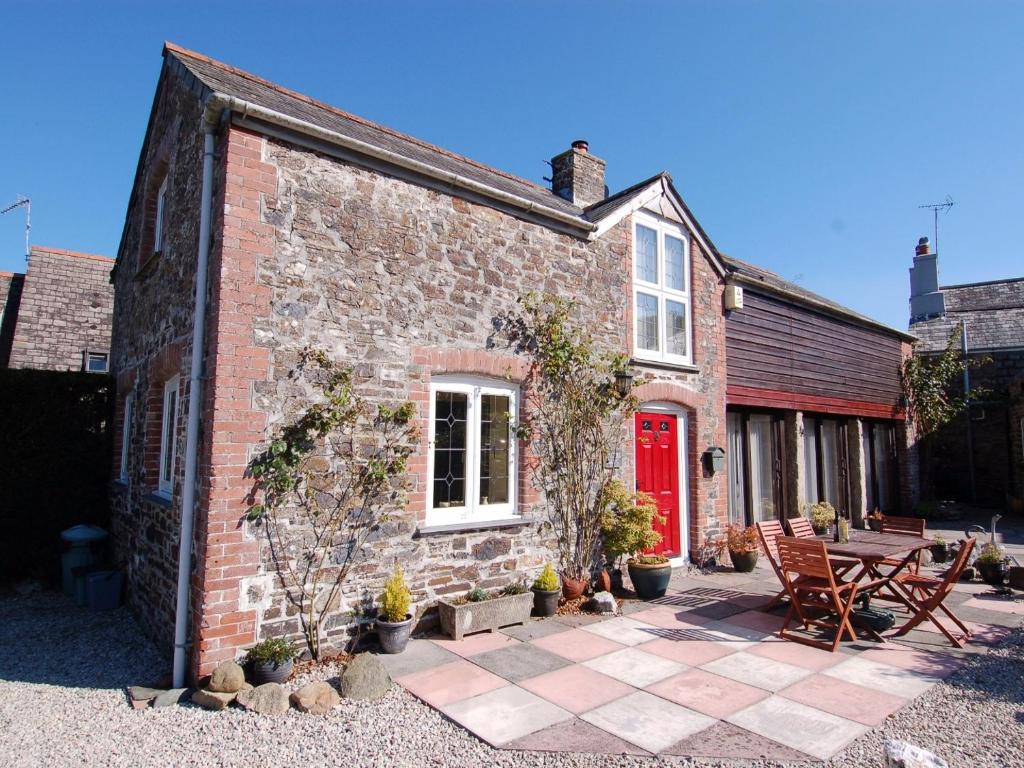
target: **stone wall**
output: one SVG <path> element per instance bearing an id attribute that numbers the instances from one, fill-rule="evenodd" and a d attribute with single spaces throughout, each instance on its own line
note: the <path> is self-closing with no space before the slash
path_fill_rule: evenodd
<path id="1" fill-rule="evenodd" d="M 25 275 L 21 273 L 0 272 L 0 368 L 8 367 L 18 313 L 24 282 Z"/>
<path id="2" fill-rule="evenodd" d="M 111 317 L 114 291 L 108 280 L 114 262 L 107 257 L 37 246 L 33 246 L 23 286 L 8 367 L 68 371 L 82 371 L 85 351 L 108 353 L 111 339 Z"/>

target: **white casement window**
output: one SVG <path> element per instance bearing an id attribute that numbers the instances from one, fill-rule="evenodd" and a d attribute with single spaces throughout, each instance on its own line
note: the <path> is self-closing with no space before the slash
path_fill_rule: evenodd
<path id="1" fill-rule="evenodd" d="M 156 207 L 154 225 L 153 251 L 156 253 L 163 250 L 163 242 L 165 231 L 164 221 L 165 217 L 168 179 L 165 175 L 158 189 L 156 200 Z"/>
<path id="2" fill-rule="evenodd" d="M 682 227 L 674 223 L 638 212 L 634 217 L 633 279 L 634 357 L 638 359 L 688 365 L 692 364 L 691 296 L 690 277 L 690 244 L 688 235 Z"/>
<path id="3" fill-rule="evenodd" d="M 179 376 L 175 376 L 164 383 L 160 447 L 160 457 L 158 491 L 162 495 L 170 497 L 173 491 L 174 471 L 176 456 L 176 440 L 178 420 L 178 398 Z"/>
<path id="4" fill-rule="evenodd" d="M 514 433 L 518 395 L 516 388 L 480 380 L 439 377 L 431 382 L 428 473 L 428 526 L 502 519 L 516 516 L 516 438 Z"/>
<path id="5" fill-rule="evenodd" d="M 123 412 L 123 419 L 121 441 L 120 466 L 119 477 L 122 482 L 127 482 L 128 478 L 128 467 L 130 443 L 131 429 L 134 401 L 134 391 L 130 391 L 125 398 Z"/>
<path id="6" fill-rule="evenodd" d="M 83 354 L 83 370 L 94 373 L 106 373 L 109 369 L 109 361 L 107 353 L 85 351 Z"/>

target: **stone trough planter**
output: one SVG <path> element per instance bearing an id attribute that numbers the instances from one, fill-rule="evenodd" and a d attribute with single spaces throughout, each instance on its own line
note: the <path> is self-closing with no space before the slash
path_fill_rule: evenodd
<path id="1" fill-rule="evenodd" d="M 484 601 L 455 604 L 442 599 L 438 602 L 439 618 L 443 632 L 455 640 L 461 640 L 464 635 L 486 630 L 493 631 L 501 627 L 517 624 L 526 624 L 529 620 L 535 597 L 531 591 L 522 594 L 497 597 Z"/>

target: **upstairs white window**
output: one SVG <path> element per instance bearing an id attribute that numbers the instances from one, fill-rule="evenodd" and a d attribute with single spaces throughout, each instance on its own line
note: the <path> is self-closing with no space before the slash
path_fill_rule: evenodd
<path id="1" fill-rule="evenodd" d="M 120 466 L 119 477 L 122 482 L 127 482 L 128 478 L 128 466 L 132 418 L 133 414 L 134 398 L 134 390 L 126 395 L 124 403 L 121 439 Z"/>
<path id="2" fill-rule="evenodd" d="M 686 365 L 692 364 L 691 301 L 690 296 L 690 242 L 685 230 L 675 223 L 638 212 L 634 218 L 633 281 L 634 357 L 638 359 Z"/>
<path id="3" fill-rule="evenodd" d="M 158 253 L 162 251 L 165 232 L 165 219 L 168 179 L 165 175 L 158 189 L 156 200 L 156 205 L 155 216 L 153 226 L 153 252 Z"/>
<path id="4" fill-rule="evenodd" d="M 164 383 L 160 446 L 160 455 L 158 492 L 162 495 L 169 498 L 173 493 L 174 471 L 176 458 L 178 415 L 178 398 L 179 376 L 175 376 Z"/>
<path id="5" fill-rule="evenodd" d="M 92 352 L 87 351 L 83 353 L 83 370 L 95 373 L 106 373 L 109 369 L 108 353 Z"/>
<path id="6" fill-rule="evenodd" d="M 511 518 L 516 515 L 516 439 L 514 433 L 518 394 L 516 388 L 467 379 L 435 379 L 431 384 L 428 474 L 428 526 Z"/>

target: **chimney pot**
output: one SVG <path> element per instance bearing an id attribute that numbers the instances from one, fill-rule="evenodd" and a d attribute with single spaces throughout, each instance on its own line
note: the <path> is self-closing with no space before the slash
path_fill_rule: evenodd
<path id="1" fill-rule="evenodd" d="M 915 255 L 926 255 L 930 253 L 930 242 L 928 237 L 921 237 L 919 240 L 915 250 Z"/>
<path id="2" fill-rule="evenodd" d="M 582 152 L 588 152 L 589 148 L 589 144 L 587 140 L 577 139 L 571 143 L 571 147 Z"/>

